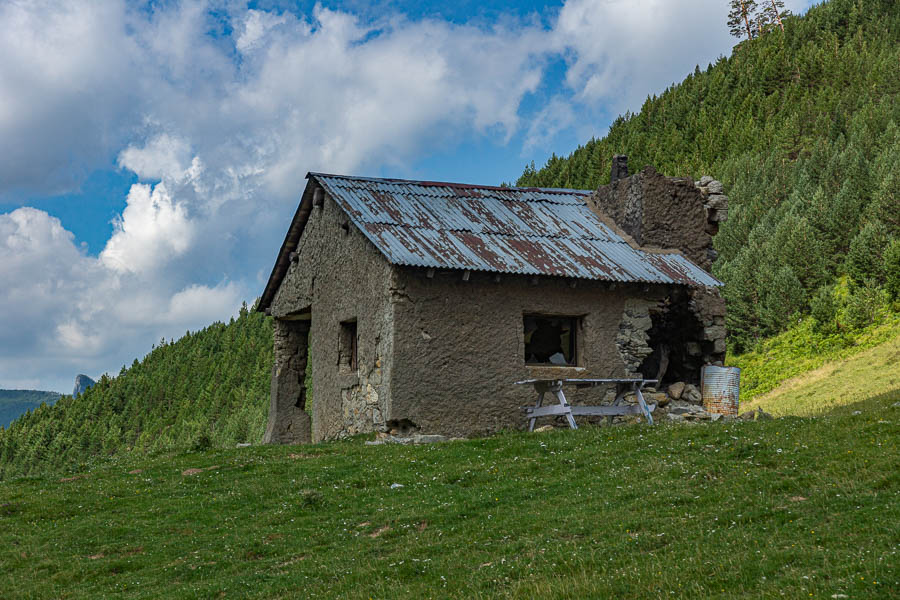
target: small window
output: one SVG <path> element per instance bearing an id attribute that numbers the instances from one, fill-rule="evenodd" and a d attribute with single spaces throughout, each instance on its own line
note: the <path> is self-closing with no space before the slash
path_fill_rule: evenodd
<path id="1" fill-rule="evenodd" d="M 339 354 L 339 367 L 341 371 L 350 371 L 352 372 L 357 370 L 357 323 L 354 319 L 353 321 L 345 321 L 340 323 Z"/>
<path id="2" fill-rule="evenodd" d="M 526 364 L 563 366 L 577 366 L 577 336 L 579 317 L 538 315 L 524 315 L 525 360 Z"/>

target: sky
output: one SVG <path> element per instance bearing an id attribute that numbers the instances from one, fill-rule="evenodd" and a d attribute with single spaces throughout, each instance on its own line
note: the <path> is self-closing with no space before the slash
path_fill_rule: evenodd
<path id="1" fill-rule="evenodd" d="M 567 0 L 563 2 L 378 2 L 236 1 L 0 0 L 0 287 L 0 388 L 72 391 L 76 374 L 116 374 L 157 343 L 229 318 L 261 294 L 310 171 L 486 184 L 512 183 L 532 160 L 539 167 L 552 153 L 566 155 L 593 136 L 602 137 L 617 114 L 639 111 L 644 100 L 730 52 L 735 41 L 725 27 L 728 0 Z M 803 13 L 810 0 L 786 0 L 789 10 Z"/>

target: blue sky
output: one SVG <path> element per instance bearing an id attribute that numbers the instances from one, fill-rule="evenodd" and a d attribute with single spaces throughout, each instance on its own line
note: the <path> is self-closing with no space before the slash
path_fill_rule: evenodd
<path id="1" fill-rule="evenodd" d="M 261 292 L 309 170 L 491 184 L 515 180 L 529 161 L 541 165 L 553 152 L 565 155 L 592 136 L 602 136 L 617 113 L 639 110 L 642 100 L 731 51 L 726 24 L 727 0 L 567 0 L 563 2 L 289 2 L 263 0 L 247 4 L 233 0 L 142 3 L 28 0 L 0 5 L 0 197 L 0 387 L 69 390 L 77 372 L 96 377 L 144 355 L 160 337 L 172 338 L 234 314 L 242 301 L 252 302 Z M 794 0 L 788 7 L 799 13 L 810 3 Z"/>

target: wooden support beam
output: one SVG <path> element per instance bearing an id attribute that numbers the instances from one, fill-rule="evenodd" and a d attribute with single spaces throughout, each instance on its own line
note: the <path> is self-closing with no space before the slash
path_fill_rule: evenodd
<path id="1" fill-rule="evenodd" d="M 324 191 L 321 187 L 317 187 L 314 191 L 313 198 L 313 205 L 317 207 L 322 207 L 324 204 Z"/>
<path id="2" fill-rule="evenodd" d="M 429 279 L 433 279 L 435 275 L 435 269 L 433 268 L 428 268 L 426 271 L 426 277 Z"/>
<path id="3" fill-rule="evenodd" d="M 470 280 L 471 272 L 467 270 L 465 270 L 464 272 L 463 270 L 462 279 L 464 281 L 468 281 Z"/>

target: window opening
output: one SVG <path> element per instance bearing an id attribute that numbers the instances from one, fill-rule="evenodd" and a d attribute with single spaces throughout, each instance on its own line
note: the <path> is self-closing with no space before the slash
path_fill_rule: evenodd
<path id="1" fill-rule="evenodd" d="M 357 332 L 357 323 L 354 319 L 353 321 L 345 321 L 340 323 L 339 354 L 339 366 L 342 371 L 357 371 L 357 347 L 358 343 Z"/>
<path id="2" fill-rule="evenodd" d="M 525 359 L 526 364 L 534 364 L 564 366 L 577 366 L 577 334 L 579 317 L 536 315 L 524 315 Z"/>

